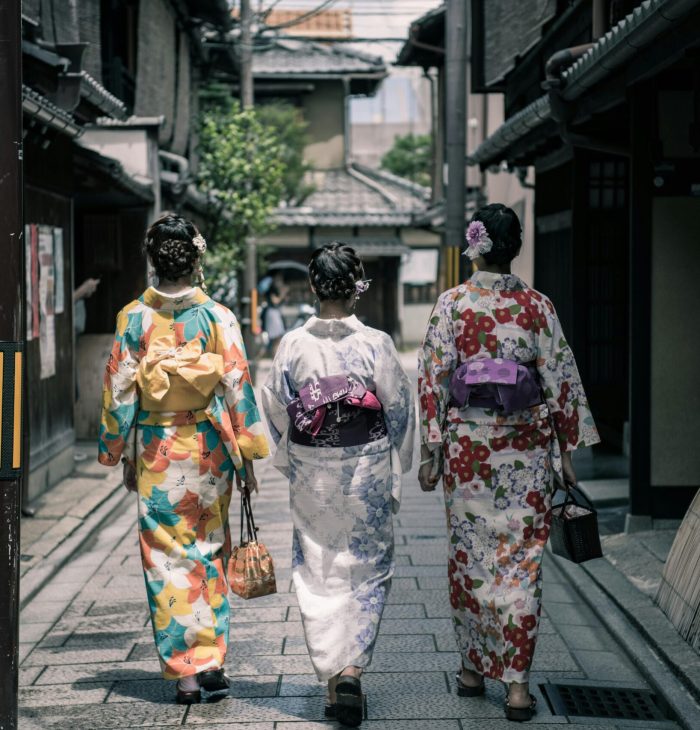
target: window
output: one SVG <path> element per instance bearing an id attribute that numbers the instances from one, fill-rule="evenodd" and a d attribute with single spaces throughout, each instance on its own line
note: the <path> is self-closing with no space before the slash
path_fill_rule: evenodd
<path id="1" fill-rule="evenodd" d="M 410 284 L 406 283 L 404 286 L 404 305 L 415 304 L 435 304 L 438 294 L 437 287 L 437 283 L 421 284 Z"/>
<path id="2" fill-rule="evenodd" d="M 137 66 L 138 26 L 138 0 L 101 0 L 101 44 L 103 81 L 106 88 L 126 104 L 129 111 L 133 111 L 135 96 L 135 82 Z"/>

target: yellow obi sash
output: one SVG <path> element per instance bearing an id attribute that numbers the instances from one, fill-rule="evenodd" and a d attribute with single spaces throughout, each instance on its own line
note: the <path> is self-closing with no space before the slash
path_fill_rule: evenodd
<path id="1" fill-rule="evenodd" d="M 191 412 L 205 409 L 209 406 L 216 386 L 220 381 L 224 373 L 224 362 L 222 356 L 212 352 L 203 352 L 200 340 L 196 339 L 174 347 L 172 336 L 161 336 L 151 342 L 146 355 L 140 362 L 136 378 L 140 393 L 140 405 L 143 410 L 154 412 Z"/>

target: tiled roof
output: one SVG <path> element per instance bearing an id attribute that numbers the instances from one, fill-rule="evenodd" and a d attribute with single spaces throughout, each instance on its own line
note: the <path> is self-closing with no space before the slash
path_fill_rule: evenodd
<path id="1" fill-rule="evenodd" d="M 266 16 L 265 24 L 269 26 L 285 25 L 289 23 L 295 23 L 288 30 L 295 35 L 303 35 L 322 36 L 332 38 L 349 38 L 352 34 L 352 12 L 348 9 L 329 9 L 311 16 L 299 22 L 295 22 L 301 15 L 308 14 L 308 10 L 282 10 L 275 9 Z"/>
<path id="2" fill-rule="evenodd" d="M 562 73 L 562 87 L 557 94 L 566 101 L 573 101 L 619 67 L 628 62 L 644 48 L 651 45 L 661 34 L 674 28 L 698 4 L 696 0 L 645 0 L 594 44 L 584 55 Z M 482 166 L 498 163 L 507 157 L 509 148 L 534 129 L 541 128 L 553 118 L 549 94 L 545 94 L 511 117 L 478 147 L 468 159 L 470 165 L 478 164 Z"/>
<path id="3" fill-rule="evenodd" d="M 325 45 L 304 41 L 266 39 L 265 44 L 255 50 L 253 64 L 254 75 L 258 77 L 280 75 L 284 76 L 295 75 L 306 75 L 310 76 L 346 74 L 386 74 L 386 65 L 381 58 L 370 56 L 348 48 L 341 48 L 334 44 Z"/>
<path id="4" fill-rule="evenodd" d="M 76 122 L 71 114 L 54 104 L 41 94 L 28 86 L 22 85 L 22 104 L 24 113 L 44 124 L 70 137 L 76 137 L 82 134 L 82 129 Z"/>
<path id="5" fill-rule="evenodd" d="M 398 178 L 362 168 L 351 167 L 347 169 L 340 169 L 314 173 L 315 190 L 300 207 L 278 209 L 275 218 L 280 226 L 410 226 L 415 216 L 423 213 L 427 205 L 427 190 Z"/>

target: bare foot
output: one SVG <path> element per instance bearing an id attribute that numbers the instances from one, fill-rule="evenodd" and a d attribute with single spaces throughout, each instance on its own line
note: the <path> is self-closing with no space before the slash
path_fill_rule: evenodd
<path id="1" fill-rule="evenodd" d="M 464 686 L 469 687 L 479 687 L 483 682 L 483 676 L 476 672 L 467 669 L 463 667 L 461 673 L 460 680 Z"/>
<path id="2" fill-rule="evenodd" d="M 339 676 L 351 676 L 360 679 L 363 671 L 362 668 L 354 666 L 348 666 L 343 670 Z"/>
<path id="3" fill-rule="evenodd" d="M 327 685 L 327 705 L 334 705 L 336 702 L 336 687 L 338 679 L 340 675 L 336 675 L 329 679 Z"/>
<path id="4" fill-rule="evenodd" d="M 531 700 L 529 690 L 529 683 L 516 683 L 514 682 L 509 684 L 508 693 L 508 703 L 510 707 L 517 708 L 525 708 L 530 707 L 532 701 Z"/>

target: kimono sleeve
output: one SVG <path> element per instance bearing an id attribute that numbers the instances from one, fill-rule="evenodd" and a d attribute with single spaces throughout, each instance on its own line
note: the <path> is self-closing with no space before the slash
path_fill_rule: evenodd
<path id="1" fill-rule="evenodd" d="M 102 407 L 98 441 L 98 462 L 106 466 L 114 466 L 118 464 L 123 453 L 139 407 L 136 378 L 139 362 L 139 344 L 141 332 L 141 314 L 126 308 L 118 313 L 114 343 L 106 366 L 103 384 Z"/>
<path id="2" fill-rule="evenodd" d="M 391 445 L 398 453 L 402 474 L 410 471 L 412 465 L 416 416 L 412 385 L 400 362 L 394 343 L 388 335 L 383 335 L 375 365 L 374 379 L 377 397 L 382 404 L 389 438 Z"/>
<path id="3" fill-rule="evenodd" d="M 539 332 L 537 366 L 545 398 L 554 423 L 557 438 L 562 451 L 568 451 L 587 446 L 592 446 L 600 441 L 582 384 L 573 353 L 565 338 L 553 305 L 549 300 L 544 300 L 543 305 L 546 324 Z"/>
<path id="4" fill-rule="evenodd" d="M 242 458 L 249 460 L 260 459 L 269 455 L 269 446 L 264 431 L 249 370 L 245 348 L 239 324 L 232 312 L 222 307 L 221 323 L 223 342 L 224 373 L 222 377 L 224 420 L 230 420 L 232 430 L 235 435 L 235 441 Z"/>
<path id="5" fill-rule="evenodd" d="M 440 447 L 443 441 L 443 434 L 450 400 L 449 387 L 450 379 L 458 361 L 458 356 L 452 323 L 453 301 L 448 292 L 440 296 L 431 316 L 421 350 L 419 351 L 418 374 L 418 389 L 420 409 L 420 422 L 421 442 L 432 449 Z"/>
<path id="6" fill-rule="evenodd" d="M 288 338 L 284 337 L 281 342 L 273 361 L 271 370 L 261 393 L 263 409 L 268 422 L 271 435 L 275 443 L 278 447 L 289 427 L 289 416 L 286 409 L 295 396 L 292 393 L 288 373 Z"/>

